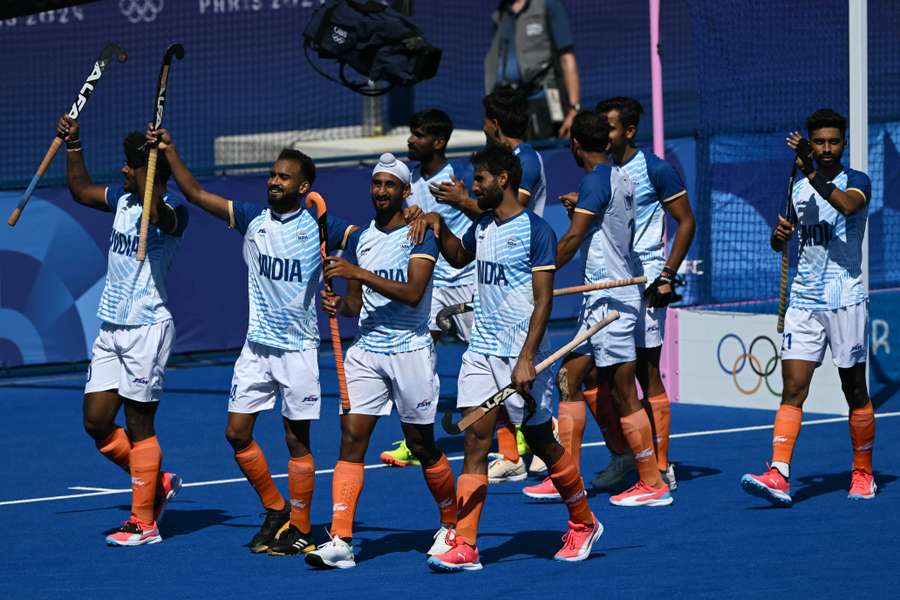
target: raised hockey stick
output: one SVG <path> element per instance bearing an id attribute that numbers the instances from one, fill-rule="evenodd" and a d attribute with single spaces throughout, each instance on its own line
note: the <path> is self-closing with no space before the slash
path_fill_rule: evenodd
<path id="1" fill-rule="evenodd" d="M 110 42 L 102 51 L 93 66 L 91 72 L 81 87 L 76 98 L 68 112 L 68 116 L 76 121 L 94 90 L 107 66 L 115 59 L 122 63 L 126 62 L 128 54 L 117 44 Z M 39 181 L 46 172 L 63 142 L 63 137 L 56 136 L 50 145 L 30 183 L 20 199 L 17 206 L 12 212 L 8 219 L 8 226 L 15 226 L 21 214 L 33 193 Z"/>
<path id="2" fill-rule="evenodd" d="M 553 291 L 553 297 L 583 293 L 599 290 L 625 286 L 642 284 L 647 282 L 647 278 L 643 275 L 638 277 L 628 278 L 617 280 L 609 280 L 583 285 L 557 289 Z M 445 307 L 439 311 L 435 317 L 436 324 L 445 333 L 451 332 L 452 328 L 451 318 L 457 315 L 472 311 L 474 306 L 470 303 L 461 303 Z"/>
<path id="3" fill-rule="evenodd" d="M 497 392 L 478 406 L 469 411 L 458 423 L 453 423 L 453 411 L 449 410 L 444 413 L 442 420 L 442 427 L 447 433 L 455 435 L 463 431 L 506 400 L 506 399 L 517 392 L 510 384 Z M 605 318 L 598 322 L 566 344 L 535 366 L 535 372 L 539 374 L 590 338 L 600 330 L 620 317 L 618 310 L 611 310 Z"/>
<path id="4" fill-rule="evenodd" d="M 156 144 L 153 144 L 149 152 L 142 212 L 138 246 L 136 257 L 138 261 L 142 261 L 146 258 L 147 240 L 151 204 L 155 178 L 158 149 Z M 171 44 L 166 50 L 163 59 L 159 77 L 152 116 L 153 130 L 158 129 L 162 122 L 169 71 L 173 57 L 182 60 L 184 56 L 184 47 L 180 44 Z"/>
<path id="5" fill-rule="evenodd" d="M 341 408 L 343 414 L 349 413 L 350 407 L 349 400 L 338 321 L 336 314 L 329 314 L 329 325 L 337 375 L 338 379 Z M 324 267 L 324 262 L 327 256 L 327 206 L 323 197 L 318 192 L 311 192 L 307 195 L 306 204 L 308 208 L 316 207 L 320 246 L 320 252 Z M 329 280 L 325 279 L 324 284 L 327 292 L 332 293 L 332 289 Z"/>

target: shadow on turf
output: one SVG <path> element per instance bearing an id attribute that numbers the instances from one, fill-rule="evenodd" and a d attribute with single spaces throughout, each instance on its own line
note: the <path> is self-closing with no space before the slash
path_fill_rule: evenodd
<path id="1" fill-rule="evenodd" d="M 802 502 L 823 495 L 834 492 L 847 492 L 850 484 L 850 471 L 841 471 L 836 473 L 811 475 L 798 477 L 792 481 L 797 481 L 797 488 L 792 495 L 793 503 Z M 893 481 L 899 478 L 895 475 L 876 472 L 875 479 L 878 489 L 878 493 L 883 493 Z"/>
<path id="2" fill-rule="evenodd" d="M 227 522 L 239 518 L 239 515 L 233 515 L 222 509 L 185 509 L 174 505 L 166 510 L 160 525 L 161 534 L 165 538 L 169 538 L 191 534 L 212 526 L 222 525 L 235 526 Z M 120 505 L 116 507 L 106 507 L 98 510 L 117 510 L 127 515 L 131 509 L 131 505 Z M 103 535 L 108 535 L 118 530 L 117 526 L 102 532 Z M 84 511 L 64 511 L 68 512 L 86 512 Z M 248 527 L 257 528 L 257 524 Z"/>

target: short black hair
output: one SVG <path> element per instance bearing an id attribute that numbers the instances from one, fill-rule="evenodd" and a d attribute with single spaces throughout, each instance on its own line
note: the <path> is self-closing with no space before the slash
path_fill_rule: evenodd
<path id="1" fill-rule="evenodd" d="M 612 128 L 607 120 L 599 113 L 584 111 L 577 114 L 572 123 L 570 134 L 572 139 L 577 141 L 586 152 L 605 152 L 609 143 L 609 135 Z"/>
<path id="2" fill-rule="evenodd" d="M 302 174 L 307 182 L 311 185 L 314 183 L 316 176 L 316 168 L 313 160 L 306 154 L 296 149 L 284 148 L 278 156 L 276 160 L 289 160 L 294 161 L 300 164 Z"/>
<path id="3" fill-rule="evenodd" d="M 470 160 L 476 171 L 480 169 L 486 170 L 496 177 L 505 171 L 508 176 L 510 189 L 518 191 L 522 175 L 521 165 L 517 156 L 507 147 L 495 144 L 489 144 L 484 148 L 472 154 Z"/>
<path id="4" fill-rule="evenodd" d="M 504 136 L 521 139 L 525 137 L 528 125 L 528 99 L 523 91 L 505 87 L 499 89 L 484 97 L 483 104 L 487 118 L 496 119 Z"/>
<path id="5" fill-rule="evenodd" d="M 123 146 L 127 164 L 132 168 L 137 168 L 146 167 L 148 163 L 150 147 L 147 143 L 146 135 L 138 131 L 132 131 L 126 135 L 123 141 Z M 167 181 L 171 175 L 171 169 L 164 153 L 157 153 L 156 172 L 155 178 Z"/>
<path id="6" fill-rule="evenodd" d="M 449 142 L 453 129 L 453 122 L 447 113 L 439 109 L 431 108 L 416 113 L 411 116 L 409 122 L 410 130 L 420 128 L 427 134 L 438 138 L 442 138 Z"/>
<path id="7" fill-rule="evenodd" d="M 634 126 L 636 129 L 639 124 L 641 116 L 644 110 L 641 104 L 635 98 L 619 96 L 621 97 L 614 97 L 600 101 L 596 107 L 596 112 L 602 114 L 606 114 L 612 111 L 617 111 L 619 115 L 619 119 L 624 127 Z"/>
<path id="8" fill-rule="evenodd" d="M 807 118 L 806 124 L 807 132 L 811 135 L 812 131 L 828 127 L 833 127 L 839 129 L 844 138 L 847 125 L 846 118 L 834 110 L 829 108 L 817 110 Z"/>

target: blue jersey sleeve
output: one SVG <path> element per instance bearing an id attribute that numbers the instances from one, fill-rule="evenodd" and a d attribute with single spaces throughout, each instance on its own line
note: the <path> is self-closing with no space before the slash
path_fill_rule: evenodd
<path id="1" fill-rule="evenodd" d="M 238 201 L 231 201 L 231 213 L 232 221 L 229 225 L 245 236 L 250 223 L 258 216 L 262 213 L 264 209 L 258 205 L 250 203 Z"/>
<path id="2" fill-rule="evenodd" d="M 579 188 L 579 192 L 578 201 L 575 210 L 581 212 L 597 215 L 602 213 L 611 200 L 611 185 L 610 181 L 611 169 L 606 165 L 602 165 L 603 168 L 598 168 L 584 177 Z"/>
<path id="3" fill-rule="evenodd" d="M 431 229 L 427 229 L 424 237 L 422 241 L 414 246 L 411 251 L 410 258 L 418 257 L 429 258 L 436 263 L 439 252 L 437 241 Z"/>
<path id="4" fill-rule="evenodd" d="M 342 218 L 328 215 L 327 220 L 327 251 L 331 251 L 343 249 L 348 241 L 348 229 L 353 226 Z"/>
<path id="5" fill-rule="evenodd" d="M 647 161 L 647 166 L 648 176 L 660 202 L 665 203 L 670 201 L 687 191 L 681 178 L 673 166 L 668 162 L 645 153 L 645 157 Z"/>
<path id="6" fill-rule="evenodd" d="M 550 31 L 554 45 L 558 51 L 572 50 L 574 46 L 574 39 L 567 10 L 561 0 L 546 0 L 545 7 Z"/>
<path id="7" fill-rule="evenodd" d="M 533 213 L 529 212 L 529 216 L 531 220 L 531 241 L 530 254 L 532 270 L 548 270 L 555 269 L 557 242 L 556 236 L 553 230 L 547 222 Z"/>
<path id="8" fill-rule="evenodd" d="M 529 148 L 519 153 L 518 156 L 520 162 L 522 173 L 519 189 L 527 192 L 533 195 L 540 185 L 541 179 L 541 165 L 535 151 Z"/>
<path id="9" fill-rule="evenodd" d="M 472 223 L 463 236 L 461 241 L 463 246 L 466 251 L 473 255 L 476 255 L 476 233 L 478 225 L 484 217 L 484 214 Z M 490 215 L 489 218 L 493 218 L 493 213 L 486 213 Z"/>
<path id="10" fill-rule="evenodd" d="M 869 178 L 865 173 L 852 169 L 848 171 L 846 188 L 847 190 L 854 189 L 860 191 L 864 196 L 867 203 L 871 198 L 871 183 Z"/>
<path id="11" fill-rule="evenodd" d="M 184 200 L 178 196 L 168 195 L 164 199 L 165 203 L 171 207 L 174 211 L 176 216 L 176 226 L 174 231 L 168 234 L 181 238 L 188 225 L 189 221 L 189 210 Z"/>
<path id="12" fill-rule="evenodd" d="M 353 264 L 358 266 L 358 262 L 357 249 L 360 236 L 362 232 L 357 229 L 350 233 L 348 236 L 344 250 L 342 255 L 344 259 Z"/>
<path id="13" fill-rule="evenodd" d="M 106 188 L 106 202 L 112 212 L 116 212 L 118 200 L 126 193 L 123 187 L 119 186 L 110 186 Z"/>

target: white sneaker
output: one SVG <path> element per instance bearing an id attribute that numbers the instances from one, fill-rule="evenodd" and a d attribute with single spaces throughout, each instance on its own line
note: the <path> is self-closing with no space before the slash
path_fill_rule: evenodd
<path id="1" fill-rule="evenodd" d="M 539 475 L 544 475 L 548 472 L 548 468 L 544 461 L 537 456 L 538 455 L 533 455 L 530 464 L 528 468 L 528 472 L 532 474 Z"/>
<path id="2" fill-rule="evenodd" d="M 628 452 L 621 454 L 612 454 L 610 461 L 606 468 L 592 480 L 592 485 L 595 489 L 602 490 L 613 488 L 620 483 L 632 472 L 636 470 L 636 463 L 632 454 Z"/>
<path id="3" fill-rule="evenodd" d="M 333 568 L 344 569 L 351 568 L 356 566 L 355 559 L 352 547 L 342 539 L 338 537 L 331 537 L 329 532 L 330 540 L 318 546 L 317 549 L 305 555 L 305 559 L 306 563 L 312 566 L 320 568 Z"/>
<path id="4" fill-rule="evenodd" d="M 520 456 L 517 462 L 513 462 L 500 455 L 499 455 L 488 464 L 488 483 L 493 484 L 526 480 L 527 474 L 524 460 Z"/>
<path id="5" fill-rule="evenodd" d="M 668 486 L 670 491 L 675 491 L 678 486 L 677 480 L 675 475 L 675 471 L 674 464 L 670 463 L 665 471 L 660 472 L 661 477 Z"/>
<path id="6" fill-rule="evenodd" d="M 427 553 L 428 556 L 432 556 L 442 554 L 454 547 L 453 542 L 455 538 L 455 530 L 444 526 L 442 526 L 433 536 L 434 541 Z"/>

